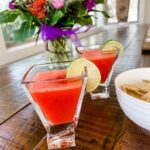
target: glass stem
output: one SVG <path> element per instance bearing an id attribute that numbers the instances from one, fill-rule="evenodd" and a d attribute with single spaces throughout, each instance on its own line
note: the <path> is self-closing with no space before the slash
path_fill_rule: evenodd
<path id="1" fill-rule="evenodd" d="M 76 146 L 75 141 L 75 132 L 74 125 L 72 122 L 67 128 L 67 129 L 58 133 L 54 134 L 51 133 L 55 131 L 52 130 L 60 130 L 57 128 L 62 128 L 62 127 L 55 125 L 57 126 L 52 126 L 47 129 L 47 139 L 48 149 L 54 149 L 63 148 L 72 147 Z"/>

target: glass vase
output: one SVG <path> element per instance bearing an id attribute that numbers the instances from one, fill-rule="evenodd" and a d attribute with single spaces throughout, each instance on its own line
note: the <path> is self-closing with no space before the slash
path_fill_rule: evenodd
<path id="1" fill-rule="evenodd" d="M 61 37 L 57 39 L 52 41 L 47 41 L 46 44 L 46 49 L 48 52 L 49 61 L 52 62 L 60 62 L 71 61 L 73 58 L 73 54 L 71 45 L 68 44 L 68 39 L 65 37 Z"/>
<path id="2" fill-rule="evenodd" d="M 29 69 L 25 75 L 22 80 L 22 84 L 25 91 L 30 100 L 30 101 L 34 108 L 40 119 L 47 131 L 47 139 L 48 149 L 54 149 L 70 147 L 75 147 L 75 129 L 77 126 L 79 118 L 81 107 L 83 101 L 83 97 L 85 93 L 85 89 L 87 81 L 87 76 L 83 74 L 83 75 L 79 76 L 75 76 L 71 78 L 66 78 L 66 69 L 70 63 L 67 62 L 63 63 L 51 63 L 47 64 L 35 65 Z"/>

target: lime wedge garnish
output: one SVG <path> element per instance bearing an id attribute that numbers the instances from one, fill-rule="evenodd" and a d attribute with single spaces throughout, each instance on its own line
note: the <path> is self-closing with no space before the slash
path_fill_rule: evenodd
<path id="1" fill-rule="evenodd" d="M 88 60 L 84 58 L 81 58 L 74 60 L 70 65 L 67 70 L 67 77 L 71 77 L 78 76 L 82 75 L 85 68 L 85 66 L 87 71 L 88 77 L 87 85 L 86 87 L 86 91 L 89 92 L 93 91 L 97 88 L 100 83 L 101 79 L 100 71 L 99 70 L 95 65 L 95 64 Z"/>
<path id="2" fill-rule="evenodd" d="M 107 41 L 104 45 L 103 50 L 102 48 L 103 52 L 108 53 L 106 52 L 110 53 L 108 52 L 113 52 L 117 53 L 120 58 L 122 56 L 124 47 L 123 46 L 121 42 L 116 40 L 111 40 Z"/>

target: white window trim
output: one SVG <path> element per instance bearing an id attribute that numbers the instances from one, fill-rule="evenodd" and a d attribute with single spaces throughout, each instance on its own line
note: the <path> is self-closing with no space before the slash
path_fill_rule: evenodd
<path id="1" fill-rule="evenodd" d="M 36 54 L 41 52 L 44 51 L 45 47 L 44 49 L 44 44 L 42 40 L 39 40 L 38 44 L 35 47 L 35 42 L 33 41 L 26 43 L 21 44 L 21 45 L 9 47 L 7 49 L 5 42 L 1 28 L 0 29 L 0 66 L 2 66 L 11 62 L 13 62 L 20 59 Z"/>

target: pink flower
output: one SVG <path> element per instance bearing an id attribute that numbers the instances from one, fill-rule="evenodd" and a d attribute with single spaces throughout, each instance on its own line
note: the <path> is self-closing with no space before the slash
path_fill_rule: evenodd
<path id="1" fill-rule="evenodd" d="M 52 5 L 55 7 L 53 8 L 60 9 L 64 6 L 64 0 L 53 0 L 52 3 Z"/>
<path id="2" fill-rule="evenodd" d="M 96 0 L 84 0 L 85 5 L 87 10 L 90 11 L 92 11 L 92 8 L 95 7 L 96 3 Z"/>
<path id="3" fill-rule="evenodd" d="M 10 1 L 12 2 L 9 2 L 9 9 L 13 10 L 15 7 L 14 1 Z"/>

